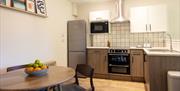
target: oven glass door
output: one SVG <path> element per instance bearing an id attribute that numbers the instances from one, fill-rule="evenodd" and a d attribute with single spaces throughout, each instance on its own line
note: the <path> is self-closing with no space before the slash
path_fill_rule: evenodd
<path id="1" fill-rule="evenodd" d="M 114 65 L 129 65 L 130 63 L 130 61 L 129 54 L 120 54 L 116 53 L 112 54 L 114 53 L 109 53 L 108 56 L 109 64 Z"/>

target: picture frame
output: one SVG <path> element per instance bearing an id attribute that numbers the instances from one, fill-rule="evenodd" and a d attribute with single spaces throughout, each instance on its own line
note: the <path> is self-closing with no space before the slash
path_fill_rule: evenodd
<path id="1" fill-rule="evenodd" d="M 6 6 L 11 7 L 12 7 L 12 0 L 6 0 Z"/>
<path id="2" fill-rule="evenodd" d="M 26 3 L 25 5 L 26 0 L 13 0 L 13 7 L 24 10 L 26 9 Z"/>
<path id="3" fill-rule="evenodd" d="M 47 14 L 46 7 L 45 0 L 35 0 L 36 8 L 37 15 L 38 14 L 46 16 Z"/>
<path id="4" fill-rule="evenodd" d="M 2 5 L 6 5 L 6 0 L 0 0 L 0 4 Z"/>
<path id="5" fill-rule="evenodd" d="M 35 0 L 26 0 L 26 10 L 31 12 L 35 13 Z"/>

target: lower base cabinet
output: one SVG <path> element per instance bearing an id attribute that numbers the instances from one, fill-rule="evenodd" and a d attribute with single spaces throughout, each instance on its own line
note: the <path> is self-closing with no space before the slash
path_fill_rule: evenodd
<path id="1" fill-rule="evenodd" d="M 130 58 L 131 58 L 130 62 L 131 68 L 131 72 L 132 80 L 135 81 L 144 81 L 144 51 L 141 49 L 134 49 L 130 50 Z"/>
<path id="2" fill-rule="evenodd" d="M 144 81 L 144 76 L 142 70 L 143 72 L 143 65 L 142 67 L 143 61 L 142 57 L 141 55 L 143 55 L 143 53 L 140 53 L 140 58 L 139 55 L 137 56 L 134 54 L 136 59 L 141 59 L 139 60 L 133 60 L 139 65 L 141 65 L 141 67 L 136 67 L 136 65 L 133 66 L 133 68 L 138 68 L 133 70 L 135 75 L 134 77 L 131 73 L 130 75 L 120 74 L 108 73 L 108 49 L 87 49 L 87 61 L 88 65 L 89 65 L 94 68 L 94 77 L 97 78 L 110 79 L 117 80 L 132 81 L 138 81 L 140 82 Z M 143 51 L 139 51 L 141 52 Z M 137 70 L 139 71 L 136 71 Z"/>
<path id="3" fill-rule="evenodd" d="M 146 54 L 145 58 L 145 64 L 144 62 L 145 68 L 145 83 L 146 91 L 168 91 L 168 90 L 167 86 L 168 88 L 167 73 L 169 71 L 173 71 L 180 70 L 180 56 L 161 56 L 163 55 L 159 56 L 155 55 L 156 56 L 150 55 L 151 56 L 147 55 Z"/>
<path id="4" fill-rule="evenodd" d="M 108 50 L 106 49 L 88 49 L 87 54 L 87 62 L 90 66 L 94 68 L 94 73 L 97 74 L 108 74 L 108 61 L 107 56 Z"/>

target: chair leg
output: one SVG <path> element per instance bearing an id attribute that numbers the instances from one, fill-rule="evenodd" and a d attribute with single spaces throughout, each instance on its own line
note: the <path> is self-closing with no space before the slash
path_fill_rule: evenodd
<path id="1" fill-rule="evenodd" d="M 56 91 L 56 86 L 54 86 L 52 87 L 53 91 Z"/>
<path id="2" fill-rule="evenodd" d="M 62 85 L 60 83 L 58 86 L 58 91 L 64 91 L 62 89 Z"/>

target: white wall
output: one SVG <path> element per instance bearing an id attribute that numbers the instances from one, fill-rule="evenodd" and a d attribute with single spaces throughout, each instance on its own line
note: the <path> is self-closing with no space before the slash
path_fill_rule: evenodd
<path id="1" fill-rule="evenodd" d="M 172 36 L 174 40 L 179 40 L 180 42 L 180 0 L 169 0 L 168 3 L 168 15 L 169 21 L 168 19 L 169 25 L 169 32 Z"/>
<path id="2" fill-rule="evenodd" d="M 5 68 L 9 66 L 17 65 L 22 64 L 33 62 L 35 59 L 39 59 L 43 61 L 56 60 L 58 65 L 67 66 L 67 20 L 69 20 L 73 19 L 72 14 L 72 7 L 71 3 L 67 0 L 46 0 L 46 4 L 47 8 L 48 18 L 44 18 L 24 13 L 11 10 L 3 8 L 0 7 L 0 54 L 0 68 Z"/>

